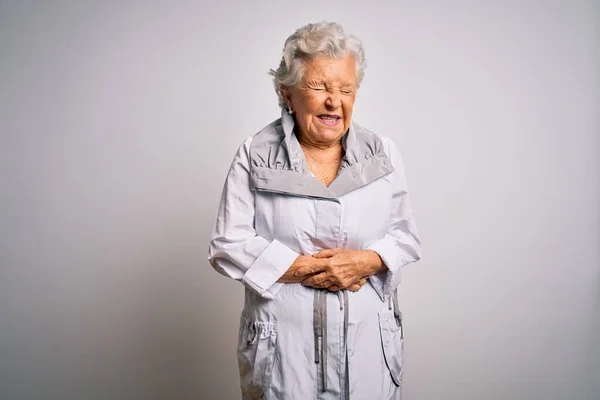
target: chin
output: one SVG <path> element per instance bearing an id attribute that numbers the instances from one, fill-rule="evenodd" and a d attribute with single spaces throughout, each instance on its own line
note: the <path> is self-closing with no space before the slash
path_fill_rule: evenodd
<path id="1" fill-rule="evenodd" d="M 321 130 L 319 133 L 319 137 L 324 141 L 331 141 L 340 139 L 344 134 L 345 130 L 341 129 L 338 129 L 334 130 Z"/>

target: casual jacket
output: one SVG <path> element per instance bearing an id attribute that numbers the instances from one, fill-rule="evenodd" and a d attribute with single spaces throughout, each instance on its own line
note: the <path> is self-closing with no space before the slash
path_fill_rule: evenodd
<path id="1" fill-rule="evenodd" d="M 400 312 L 394 301 L 403 266 L 420 259 L 420 243 L 411 211 L 401 157 L 392 141 L 381 137 L 354 123 L 342 140 L 345 153 L 337 178 L 327 187 L 310 173 L 302 150 L 294 132 L 294 119 L 282 111 L 282 117 L 245 141 L 237 151 L 227 176 L 209 249 L 209 262 L 221 274 L 240 281 L 246 286 L 245 303 L 241 318 L 238 346 L 238 358 L 243 396 L 248 399 L 348 399 L 359 400 L 400 399 L 403 370 L 403 332 Z M 310 255 L 327 248 L 370 249 L 378 253 L 387 266 L 385 271 L 372 276 L 358 292 L 344 290 L 336 292 L 277 282 L 299 255 Z"/>

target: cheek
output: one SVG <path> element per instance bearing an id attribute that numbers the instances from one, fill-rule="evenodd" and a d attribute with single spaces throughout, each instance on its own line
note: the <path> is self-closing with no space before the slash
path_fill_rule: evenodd
<path id="1" fill-rule="evenodd" d="M 321 98 L 321 96 L 314 94 L 310 96 L 307 96 L 304 103 L 305 103 L 305 109 L 307 113 L 312 114 L 318 114 L 322 110 L 324 102 L 325 102 L 325 98 Z"/>
<path id="2" fill-rule="evenodd" d="M 345 97 L 343 100 L 343 106 L 348 110 L 352 110 L 353 106 L 355 102 L 355 97 L 352 97 L 348 96 L 350 97 Z"/>
<path id="3" fill-rule="evenodd" d="M 346 120 L 350 120 L 352 117 L 353 107 L 354 101 L 352 100 L 348 100 L 344 105 L 344 115 Z"/>

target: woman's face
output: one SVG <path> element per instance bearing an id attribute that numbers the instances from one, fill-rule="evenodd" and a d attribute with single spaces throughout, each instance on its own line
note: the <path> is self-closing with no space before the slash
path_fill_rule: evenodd
<path id="1" fill-rule="evenodd" d="M 282 94 L 289 107 L 293 110 L 300 137 L 303 142 L 317 146 L 326 146 L 336 143 L 348 130 L 350 125 L 357 87 L 356 72 L 356 64 L 354 58 L 349 55 L 340 59 L 322 58 L 316 58 L 305 62 L 303 78 L 295 87 L 288 88 L 282 87 Z"/>

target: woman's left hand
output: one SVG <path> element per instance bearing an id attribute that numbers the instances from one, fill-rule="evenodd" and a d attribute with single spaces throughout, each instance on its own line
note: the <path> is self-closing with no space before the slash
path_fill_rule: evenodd
<path id="1" fill-rule="evenodd" d="M 332 249 L 325 249 L 312 256 L 329 261 L 323 264 L 304 267 L 298 269 L 295 274 L 297 276 L 313 275 L 301 281 L 303 285 L 318 288 L 326 288 L 333 291 L 337 290 L 346 289 L 357 291 L 365 284 L 368 277 L 386 268 L 385 265 L 377 253 L 371 250 L 352 250 L 337 248 Z"/>

